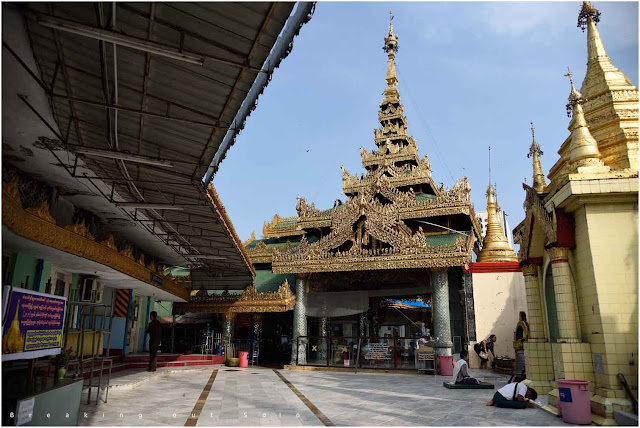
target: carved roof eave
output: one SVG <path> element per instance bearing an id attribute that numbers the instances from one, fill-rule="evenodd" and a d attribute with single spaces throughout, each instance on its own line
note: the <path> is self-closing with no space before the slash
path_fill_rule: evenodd
<path id="1" fill-rule="evenodd" d="M 231 295 L 215 295 L 204 298 L 193 297 L 191 301 L 184 303 L 174 303 L 173 308 L 173 314 L 194 313 L 243 313 L 266 312 L 282 312 L 292 310 L 295 305 L 296 298 L 291 291 L 287 279 L 276 292 L 258 293 L 255 286 L 251 285 L 235 298 Z"/>
<path id="2" fill-rule="evenodd" d="M 282 218 L 277 213 L 270 222 L 265 222 L 263 226 L 263 237 L 268 238 L 304 235 L 305 233 L 298 225 L 299 220 L 298 216 Z M 282 225 L 286 222 L 291 224 L 284 226 Z"/>
<path id="3" fill-rule="evenodd" d="M 364 168 L 371 166 L 383 164 L 385 162 L 395 163 L 396 162 L 413 160 L 420 163 L 419 155 L 417 150 L 404 150 L 406 151 L 391 154 L 379 155 L 373 154 L 372 152 L 366 151 L 362 153 L 362 164 Z"/>
<path id="4" fill-rule="evenodd" d="M 471 262 L 474 246 L 477 240 L 474 234 L 470 233 L 465 239 L 460 237 L 457 245 L 433 248 L 407 248 L 374 255 L 370 252 L 364 252 L 333 254 L 323 253 L 318 256 L 301 254 L 296 255 L 293 260 L 278 260 L 280 254 L 277 254 L 272 263 L 272 271 L 277 274 L 324 272 L 334 272 L 368 270 L 383 270 L 417 268 L 432 268 L 462 266 Z"/>
<path id="5" fill-rule="evenodd" d="M 394 187 L 399 187 L 410 186 L 420 184 L 429 184 L 432 189 L 433 189 L 436 196 L 440 196 L 441 193 L 439 188 L 435 184 L 430 175 L 423 175 L 411 176 L 411 175 L 396 177 L 390 177 L 389 180 L 390 184 Z M 348 182 L 343 183 L 343 194 L 354 194 L 359 192 L 370 185 L 370 181 L 374 178 L 361 180 Z"/>
<path id="6" fill-rule="evenodd" d="M 469 216 L 473 224 L 474 230 L 477 236 L 481 236 L 481 229 L 472 206 L 466 202 L 455 203 L 457 204 L 445 203 L 426 206 L 418 205 L 400 208 L 398 209 L 399 219 L 403 220 L 408 219 L 416 219 L 447 215 L 463 214 Z M 331 227 L 332 223 L 332 219 L 331 215 L 324 215 L 320 217 L 313 217 L 301 218 L 299 222 L 299 227 L 306 229 L 325 227 Z"/>
<path id="7" fill-rule="evenodd" d="M 298 260 L 289 262 L 274 262 L 272 266 L 273 272 L 278 274 L 297 273 L 332 272 L 369 270 L 383 270 L 417 268 L 432 268 L 462 266 L 471 262 L 471 254 L 473 246 L 466 251 L 444 255 L 444 254 L 424 256 L 413 254 L 407 254 L 388 256 L 349 257 L 339 258 Z"/>
<path id="8" fill-rule="evenodd" d="M 526 260 L 529 258 L 531 236 L 533 232 L 534 221 L 540 227 L 547 243 L 554 243 L 557 239 L 556 226 L 552 214 L 548 213 L 544 207 L 542 199 L 533 188 L 525 184 L 522 184 L 527 196 L 524 203 L 525 215 L 525 220 L 513 231 L 522 230 L 518 235 L 518 241 L 520 245 L 520 249 L 518 255 L 519 259 Z M 514 235 L 514 243 L 516 237 Z"/>
<path id="9" fill-rule="evenodd" d="M 263 241 L 259 241 L 254 247 L 246 250 L 252 263 L 254 264 L 259 263 L 271 263 L 272 257 L 274 251 L 274 247 L 270 247 L 266 245 Z M 293 247 L 290 243 L 284 246 L 285 249 L 289 249 Z"/>
<path id="10" fill-rule="evenodd" d="M 270 252 L 269 254 L 259 255 L 253 255 L 249 254 L 250 259 L 253 264 L 268 264 L 272 262 L 272 255 Z"/>
<path id="11" fill-rule="evenodd" d="M 60 228 L 50 213 L 48 202 L 44 202 L 41 206 L 33 209 L 23 209 L 19 194 L 16 180 L 8 183 L 3 183 L 2 190 L 2 221 L 4 225 L 21 237 L 37 242 L 41 244 L 109 267 L 133 278 L 185 300 L 189 300 L 189 290 L 181 285 L 170 276 L 166 276 L 153 264 L 148 267 L 144 266 L 144 256 L 135 261 L 130 246 L 118 252 L 113 235 L 102 242 L 96 242 L 83 223 Z M 152 281 L 152 274 L 162 278 L 162 285 Z M 186 284 L 187 280 L 180 283 Z"/>

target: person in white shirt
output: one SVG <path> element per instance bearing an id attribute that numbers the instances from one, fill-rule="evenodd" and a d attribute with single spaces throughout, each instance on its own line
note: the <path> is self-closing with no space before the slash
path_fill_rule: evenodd
<path id="1" fill-rule="evenodd" d="M 527 407 L 533 407 L 533 403 L 529 401 L 525 401 L 525 398 L 529 400 L 535 400 L 537 397 L 537 393 L 533 388 L 529 388 L 525 385 L 519 382 L 514 382 L 508 384 L 501 388 L 494 394 L 493 399 L 486 404 L 488 406 L 494 406 L 505 408 L 520 409 L 524 409 Z"/>
<path id="2" fill-rule="evenodd" d="M 463 349 L 460 352 L 460 360 L 456 362 L 454 369 L 453 375 L 453 379 L 455 384 L 479 384 L 478 380 L 471 376 L 468 369 L 469 355 L 467 350 Z"/>

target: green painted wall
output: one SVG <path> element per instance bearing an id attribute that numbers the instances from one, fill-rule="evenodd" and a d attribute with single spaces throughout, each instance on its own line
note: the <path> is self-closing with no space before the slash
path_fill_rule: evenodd
<path id="1" fill-rule="evenodd" d="M 52 267 L 51 263 L 44 261 L 42 271 L 41 278 L 39 286 L 39 291 L 44 293 L 46 289 L 46 285 L 49 280 L 51 276 L 51 267 Z"/>
<path id="2" fill-rule="evenodd" d="M 151 309 L 152 311 L 154 310 L 158 313 L 158 317 L 171 317 L 172 315 L 172 302 L 162 301 L 164 302 L 158 302 L 153 299 L 152 300 L 153 304 Z"/>
<path id="3" fill-rule="evenodd" d="M 70 289 L 70 296 L 73 296 L 73 292 L 78 289 L 79 286 L 80 274 L 74 273 L 72 275 L 72 283 Z"/>
<path id="4" fill-rule="evenodd" d="M 21 253 L 17 253 L 14 259 L 14 263 L 11 278 L 11 285 L 15 287 L 20 287 L 21 283 L 25 283 L 27 275 L 29 278 L 27 283 L 23 285 L 28 289 L 33 289 L 38 259 L 30 255 Z M 39 283 L 38 288 L 39 290 Z"/>

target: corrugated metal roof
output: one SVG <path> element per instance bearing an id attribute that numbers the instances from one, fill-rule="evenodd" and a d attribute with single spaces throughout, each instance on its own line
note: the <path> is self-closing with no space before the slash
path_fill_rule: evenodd
<path id="1" fill-rule="evenodd" d="M 252 282 L 252 267 L 214 190 L 203 185 L 202 180 L 236 114 L 286 23 L 295 3 L 31 3 L 19 6 L 24 12 L 41 83 L 47 90 L 60 137 L 71 155 L 68 167 L 73 165 L 74 153 L 79 147 L 118 151 L 168 161 L 172 167 L 116 160 L 105 157 L 80 156 L 80 163 L 90 170 L 95 186 L 110 203 L 147 203 L 179 205 L 182 211 L 155 209 L 121 209 L 120 218 L 108 219 L 116 226 L 123 222 L 134 222 L 175 250 L 177 257 L 167 262 L 184 265 L 196 261 L 206 275 L 215 277 L 217 286 L 243 288 Z M 161 45 L 167 50 L 204 58 L 202 66 L 127 46 L 134 37 L 141 43 Z M 115 45 L 78 32 L 88 29 L 123 41 Z M 183 257 L 178 255 L 195 254 L 214 256 L 219 260 Z M 112 193 L 103 190 L 106 184 Z"/>

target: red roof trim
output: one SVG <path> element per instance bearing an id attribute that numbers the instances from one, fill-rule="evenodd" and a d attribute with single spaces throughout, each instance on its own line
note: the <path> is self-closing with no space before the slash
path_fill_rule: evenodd
<path id="1" fill-rule="evenodd" d="M 505 272 L 522 272 L 518 262 L 477 262 L 475 263 L 470 263 L 467 269 L 462 268 L 467 272 L 476 273 L 482 273 Z"/>

